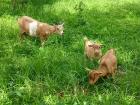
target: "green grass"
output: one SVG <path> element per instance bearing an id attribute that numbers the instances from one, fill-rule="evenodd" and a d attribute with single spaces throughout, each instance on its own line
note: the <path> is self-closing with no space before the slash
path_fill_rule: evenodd
<path id="1" fill-rule="evenodd" d="M 81 3 L 80 0 L 28 0 L 27 4 L 18 4 L 15 9 L 12 9 L 10 0 L 2 0 L 0 3 L 0 105 L 139 105 L 140 103 L 140 54 L 140 0 L 85 0 Z M 95 85 L 91 86 L 88 83 L 87 73 L 84 69 L 83 42 L 83 38 L 85 35 L 91 39 L 101 42 L 104 46 L 102 48 L 104 54 L 109 48 L 115 48 L 117 52 L 118 66 L 119 71 L 125 72 L 125 75 L 116 74 L 115 80 L 109 79 L 100 79 Z M 38 39 L 30 38 L 30 37 L 26 39 L 20 44 L 18 26 L 16 22 L 18 17 L 22 16 L 27 15 L 44 22 L 51 24 L 64 22 L 65 32 L 63 37 L 56 35 L 49 37 L 44 48 L 40 48 L 40 43 Z M 96 61 L 94 63 L 87 61 L 86 63 L 88 68 L 96 68 L 98 65 Z"/>

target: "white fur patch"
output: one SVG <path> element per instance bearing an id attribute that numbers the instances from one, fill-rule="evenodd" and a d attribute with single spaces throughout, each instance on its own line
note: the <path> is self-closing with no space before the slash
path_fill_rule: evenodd
<path id="1" fill-rule="evenodd" d="M 30 23 L 29 24 L 29 32 L 30 36 L 36 36 L 37 24 L 37 22 L 32 22 Z"/>

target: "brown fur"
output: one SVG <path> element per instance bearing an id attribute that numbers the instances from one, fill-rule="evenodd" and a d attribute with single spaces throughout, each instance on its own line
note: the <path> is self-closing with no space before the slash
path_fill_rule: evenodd
<path id="1" fill-rule="evenodd" d="M 93 42 L 85 37 L 84 39 L 85 43 L 85 51 L 84 52 L 86 56 L 90 59 L 99 59 L 100 58 L 102 54 L 101 49 L 101 45 Z"/>
<path id="2" fill-rule="evenodd" d="M 108 77 L 110 75 L 114 76 L 115 72 L 117 68 L 117 60 L 114 49 L 110 49 L 110 50 L 106 52 L 106 53 L 101 59 L 101 60 L 98 70 L 92 70 L 89 74 L 89 83 L 92 84 L 93 84 L 101 77 L 107 76 Z"/>
<path id="3" fill-rule="evenodd" d="M 29 34 L 29 23 L 33 22 L 37 22 L 37 27 L 36 34 L 40 39 L 42 44 L 44 44 L 44 41 L 47 40 L 50 35 L 50 34 L 55 33 L 60 33 L 58 32 L 62 30 L 59 29 L 59 25 L 53 25 L 53 26 L 46 23 L 43 23 L 36 20 L 32 18 L 27 16 L 24 16 L 18 19 L 18 23 L 20 28 L 20 35 L 22 39 L 25 35 L 25 34 Z"/>

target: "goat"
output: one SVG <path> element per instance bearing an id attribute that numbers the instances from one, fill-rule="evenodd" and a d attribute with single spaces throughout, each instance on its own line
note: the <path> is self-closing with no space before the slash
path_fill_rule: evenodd
<path id="1" fill-rule="evenodd" d="M 85 50 L 84 51 L 85 57 L 86 55 L 89 59 L 93 60 L 91 59 L 99 59 L 100 58 L 102 54 L 101 49 L 101 44 L 95 43 L 87 38 L 88 37 L 84 37 Z"/>
<path id="2" fill-rule="evenodd" d="M 90 72 L 89 73 L 89 84 L 93 84 L 101 77 L 107 76 L 107 78 L 110 74 L 111 75 L 114 77 L 117 67 L 117 60 L 114 49 L 110 49 L 110 50 L 106 52 L 106 53 L 101 59 L 101 60 L 98 70 L 93 70 Z"/>
<path id="3" fill-rule="evenodd" d="M 57 33 L 61 35 L 63 35 L 63 31 L 64 29 L 63 24 L 59 25 L 50 25 L 46 23 L 40 22 L 30 17 L 26 16 L 22 16 L 22 17 L 18 19 L 18 23 L 20 30 L 20 35 L 21 39 L 27 34 L 32 37 L 39 37 L 41 42 L 42 47 L 43 46 L 46 39 L 47 40 L 49 36 L 53 33 Z"/>

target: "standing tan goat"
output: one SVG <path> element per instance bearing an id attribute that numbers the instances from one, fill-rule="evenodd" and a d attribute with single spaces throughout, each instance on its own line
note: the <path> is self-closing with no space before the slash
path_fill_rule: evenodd
<path id="1" fill-rule="evenodd" d="M 20 35 L 22 39 L 27 33 L 29 36 L 35 37 L 39 37 L 41 42 L 42 47 L 44 45 L 44 41 L 48 39 L 47 38 L 51 35 L 49 34 L 55 33 L 59 33 L 57 34 L 63 35 L 63 31 L 64 27 L 63 29 L 63 24 L 59 25 L 50 25 L 46 23 L 40 22 L 30 17 L 26 16 L 22 16 L 22 17 L 18 19 L 18 22 L 20 30 Z"/>
<path id="2" fill-rule="evenodd" d="M 84 37 L 85 50 L 84 51 L 85 57 L 86 55 L 89 59 L 93 60 L 91 59 L 99 59 L 100 58 L 102 54 L 101 49 L 101 45 L 97 43 L 95 43 L 87 38 L 88 37 Z"/>
<path id="3" fill-rule="evenodd" d="M 108 77 L 110 75 L 114 76 L 115 72 L 117 68 L 117 60 L 114 49 L 110 49 L 110 50 L 106 52 L 106 53 L 101 59 L 101 60 L 98 70 L 92 70 L 89 74 L 89 83 L 92 84 L 93 84 L 101 77 L 107 76 Z"/>

